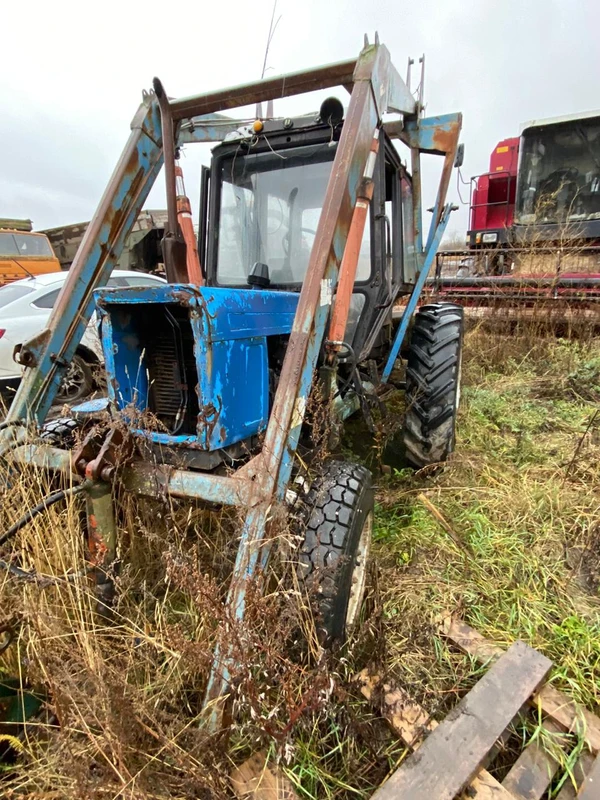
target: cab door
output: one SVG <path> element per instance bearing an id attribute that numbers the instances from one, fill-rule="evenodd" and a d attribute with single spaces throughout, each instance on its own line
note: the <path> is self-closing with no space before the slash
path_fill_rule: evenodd
<path id="1" fill-rule="evenodd" d="M 376 354 L 377 349 L 390 339 L 393 305 L 404 282 L 402 178 L 406 176 L 399 156 L 391 140 L 383 133 L 382 146 L 379 150 L 374 175 L 374 191 L 370 211 L 370 224 L 365 230 L 348 323 L 346 340 L 350 343 L 359 362 Z M 364 254 L 368 254 L 368 261 L 360 266 Z"/>

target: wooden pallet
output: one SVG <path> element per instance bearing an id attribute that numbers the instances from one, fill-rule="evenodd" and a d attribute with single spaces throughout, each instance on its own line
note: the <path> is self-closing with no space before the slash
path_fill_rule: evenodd
<path id="1" fill-rule="evenodd" d="M 553 665 L 548 659 L 522 642 L 516 642 L 506 652 L 487 640 L 463 622 L 447 621 L 442 632 L 448 639 L 479 662 L 491 664 L 489 669 L 476 685 L 440 724 L 401 689 L 380 682 L 378 678 L 366 671 L 360 674 L 361 691 L 372 702 L 378 701 L 384 717 L 392 729 L 413 751 L 373 796 L 372 800 L 453 800 L 458 797 L 480 800 L 542 800 L 555 778 L 559 778 L 559 764 L 536 740 L 524 749 L 500 783 L 488 770 L 509 734 L 507 730 L 514 718 L 532 705 L 536 716 L 542 711 L 544 730 L 567 746 L 559 735 L 565 731 L 577 733 L 587 749 L 582 752 L 572 771 L 578 790 L 568 775 L 556 800 L 600 800 L 600 720 L 544 681 Z"/>
<path id="2" fill-rule="evenodd" d="M 277 766 L 268 764 L 267 753 L 259 752 L 253 755 L 231 773 L 230 779 L 236 796 L 242 800 L 298 800 L 298 796 L 290 783 Z"/>

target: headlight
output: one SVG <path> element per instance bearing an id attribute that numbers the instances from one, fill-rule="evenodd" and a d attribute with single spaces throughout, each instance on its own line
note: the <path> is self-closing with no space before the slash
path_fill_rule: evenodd
<path id="1" fill-rule="evenodd" d="M 496 243 L 498 239 L 498 234 L 496 233 L 486 233 L 484 234 L 483 235 L 483 243 Z"/>

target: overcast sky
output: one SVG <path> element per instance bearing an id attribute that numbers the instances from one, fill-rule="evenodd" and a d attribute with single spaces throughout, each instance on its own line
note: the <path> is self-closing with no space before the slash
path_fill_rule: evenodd
<path id="1" fill-rule="evenodd" d="M 154 74 L 160 76 L 170 96 L 184 96 L 260 78 L 273 0 L 228 3 L 170 2 L 31 0 L 25 5 L 5 0 L 2 4 L 2 67 L 0 75 L 0 217 L 31 217 L 36 229 L 89 220 L 126 140 L 131 119 Z M 378 32 L 403 76 L 408 56 L 426 55 L 425 100 L 429 114 L 463 111 L 464 173 L 466 177 L 488 170 L 489 155 L 498 140 L 517 134 L 524 121 L 600 108 L 599 85 L 600 73 L 600 0 L 372 0 L 278 0 L 277 15 L 281 17 L 268 55 L 269 76 L 356 56 L 362 46 L 363 34 Z M 197 209 L 200 162 L 208 163 L 208 149 L 189 147 L 183 162 L 188 193 Z M 275 106 L 276 112 L 307 112 L 320 105 L 317 98 L 294 98 Z M 467 230 L 467 211 L 462 207 L 448 226 L 453 232 Z M 425 186 L 424 206 L 432 204 L 436 186 L 430 165 Z M 147 204 L 154 208 L 164 206 L 161 177 Z M 451 196 L 457 201 L 456 181 L 452 181 Z"/>

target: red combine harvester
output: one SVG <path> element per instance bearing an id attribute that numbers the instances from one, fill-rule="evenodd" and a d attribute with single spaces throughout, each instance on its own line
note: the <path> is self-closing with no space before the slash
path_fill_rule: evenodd
<path id="1" fill-rule="evenodd" d="M 469 247 L 476 248 L 508 243 L 510 230 L 513 226 L 516 193 L 519 144 L 519 137 L 501 140 L 491 154 L 489 172 L 473 178 L 471 182 L 470 229 L 467 234 Z"/>
<path id="2" fill-rule="evenodd" d="M 433 294 L 479 309 L 473 312 L 480 316 L 492 307 L 500 306 L 519 316 L 541 312 L 552 319 L 597 318 L 600 299 L 600 111 L 573 116 L 534 121 L 525 125 L 520 136 L 501 140 L 491 153 L 489 171 L 471 179 L 470 214 L 466 250 L 438 252 Z"/>

